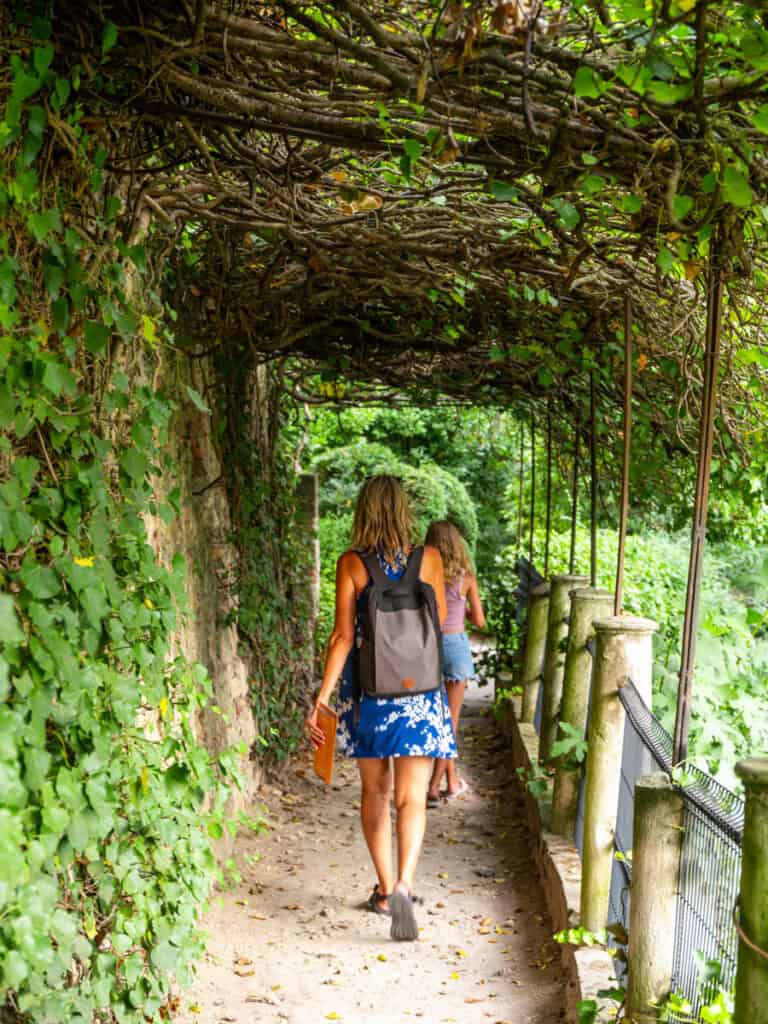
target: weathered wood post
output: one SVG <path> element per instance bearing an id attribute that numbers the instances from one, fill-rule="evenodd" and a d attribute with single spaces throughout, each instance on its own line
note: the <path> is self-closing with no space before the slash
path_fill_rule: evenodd
<path id="1" fill-rule="evenodd" d="M 590 685 L 593 665 L 592 656 L 586 646 L 589 639 L 594 636 L 593 621 L 612 615 L 614 597 L 610 592 L 591 587 L 571 590 L 570 623 L 564 673 L 561 710 L 558 722 L 574 727 L 582 736 L 586 727 Z M 570 766 L 565 758 L 558 758 L 554 785 L 551 824 L 551 832 L 573 838 L 577 813 L 579 785 L 581 768 Z"/>
<path id="2" fill-rule="evenodd" d="M 627 1024 L 657 1024 L 659 1011 L 658 1006 L 671 991 L 675 946 L 675 923 L 679 875 L 683 836 L 683 798 L 664 772 L 656 772 L 639 778 L 635 784 L 628 968 L 627 1009 Z"/>
<path id="3" fill-rule="evenodd" d="M 585 781 L 585 813 L 583 843 L 583 863 L 580 918 L 582 926 L 592 931 L 600 931 L 607 923 L 624 734 L 625 714 L 618 690 L 631 679 L 644 701 L 651 706 L 652 636 L 658 627 L 653 620 L 631 616 L 613 616 L 594 621 L 595 639 L 595 665 L 589 712 L 588 747 Z"/>
<path id="4" fill-rule="evenodd" d="M 523 689 L 521 716 L 521 721 L 533 724 L 541 679 L 546 640 L 550 587 L 549 582 L 542 582 L 532 589 L 529 596 L 526 640 L 521 680 Z"/>
<path id="5" fill-rule="evenodd" d="M 556 739 L 562 692 L 565 658 L 564 644 L 568 635 L 570 606 L 570 592 L 575 588 L 583 586 L 589 582 L 586 576 L 563 574 L 551 577 L 546 643 L 542 684 L 543 688 L 542 715 L 539 749 L 539 759 L 546 762 L 550 759 L 552 746 Z"/>
<path id="6" fill-rule="evenodd" d="M 740 890 L 739 948 L 735 996 L 734 1024 L 768 1024 L 768 757 L 755 757 L 737 762 L 736 772 L 744 784 L 746 795 Z"/>

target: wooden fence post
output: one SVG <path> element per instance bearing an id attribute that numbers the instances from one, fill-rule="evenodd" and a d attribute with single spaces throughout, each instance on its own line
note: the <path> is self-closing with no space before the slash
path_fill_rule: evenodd
<path id="1" fill-rule="evenodd" d="M 542 669 L 546 641 L 550 586 L 549 582 L 542 582 L 530 591 L 527 621 L 527 628 L 522 675 L 523 694 L 522 698 L 521 721 L 533 724 L 541 679 Z"/>
<path id="2" fill-rule="evenodd" d="M 570 623 L 563 681 L 562 702 L 559 723 L 572 726 L 582 737 L 586 726 L 592 668 L 592 656 L 586 646 L 588 640 L 594 636 L 593 621 L 612 615 L 613 596 L 610 592 L 590 587 L 571 590 Z M 551 824 L 551 832 L 573 838 L 577 813 L 579 785 L 581 770 L 579 766 L 568 765 L 568 758 L 558 758 L 554 785 Z"/>
<path id="3" fill-rule="evenodd" d="M 676 909 L 683 836 L 683 798 L 664 772 L 656 772 L 639 778 L 635 784 L 633 831 L 632 869 L 628 959 L 627 1024 L 657 1024 L 658 1006 L 671 990 L 674 959 Z"/>
<path id="4" fill-rule="evenodd" d="M 581 925 L 592 931 L 600 931 L 607 923 L 624 734 L 625 714 L 618 690 L 631 679 L 644 701 L 650 706 L 652 667 L 652 636 L 658 627 L 653 620 L 629 616 L 613 616 L 593 622 L 596 642 L 594 673 L 589 713 L 588 746 L 585 783 L 582 887 L 581 892 Z"/>
<path id="5" fill-rule="evenodd" d="M 562 693 L 565 658 L 564 644 L 568 635 L 570 606 L 570 593 L 574 588 L 586 585 L 589 581 L 586 576 L 564 574 L 551 577 L 546 643 L 542 684 L 543 688 L 542 713 L 539 750 L 539 760 L 545 762 L 550 759 L 552 746 L 556 738 Z"/>
<path id="6" fill-rule="evenodd" d="M 739 908 L 739 943 L 735 998 L 734 1024 L 768 1024 L 768 757 L 754 757 L 737 762 L 736 771 L 744 785 L 746 793 Z"/>

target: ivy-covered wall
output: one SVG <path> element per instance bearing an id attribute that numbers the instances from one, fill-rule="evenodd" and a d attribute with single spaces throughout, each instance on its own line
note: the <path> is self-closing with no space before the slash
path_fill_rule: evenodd
<path id="1" fill-rule="evenodd" d="M 40 15 L 13 18 L 0 4 L 3 117 L 0 123 L 0 1018 L 6 1021 L 129 1022 L 155 1018 L 202 949 L 196 923 L 219 870 L 211 845 L 232 833 L 236 811 L 247 810 L 260 774 L 260 750 L 273 745 L 269 723 L 289 721 L 284 747 L 295 741 L 302 689 L 311 675 L 311 636 L 292 593 L 302 562 L 281 546 L 293 513 L 293 479 L 281 454 L 274 392 L 257 385 L 258 370 L 238 376 L 210 360 L 190 358 L 179 346 L 163 280 L 164 259 L 175 239 L 131 218 L 119 176 L 109 171 L 110 149 L 121 141 L 77 102 L 82 67 L 60 67 L 50 22 Z M 87 74 L 102 75 L 96 53 Z M 115 41 L 105 29 L 102 53 Z"/>

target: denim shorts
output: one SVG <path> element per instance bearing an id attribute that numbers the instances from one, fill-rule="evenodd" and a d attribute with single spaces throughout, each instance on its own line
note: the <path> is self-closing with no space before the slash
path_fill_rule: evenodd
<path id="1" fill-rule="evenodd" d="M 467 680 L 476 678 L 469 640 L 467 632 L 443 634 L 442 640 L 442 666 L 444 682 L 454 682 Z"/>

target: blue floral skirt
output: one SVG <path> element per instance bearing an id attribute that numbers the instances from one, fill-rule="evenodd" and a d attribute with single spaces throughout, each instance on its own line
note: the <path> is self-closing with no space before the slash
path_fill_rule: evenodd
<path id="1" fill-rule="evenodd" d="M 427 693 L 391 698 L 376 698 L 362 694 L 359 705 L 359 722 L 354 721 L 353 659 L 357 656 L 353 650 L 346 662 L 336 709 L 339 715 L 337 746 L 341 753 L 351 758 L 379 758 L 413 756 L 447 759 L 457 758 L 456 743 L 444 688 Z"/>

